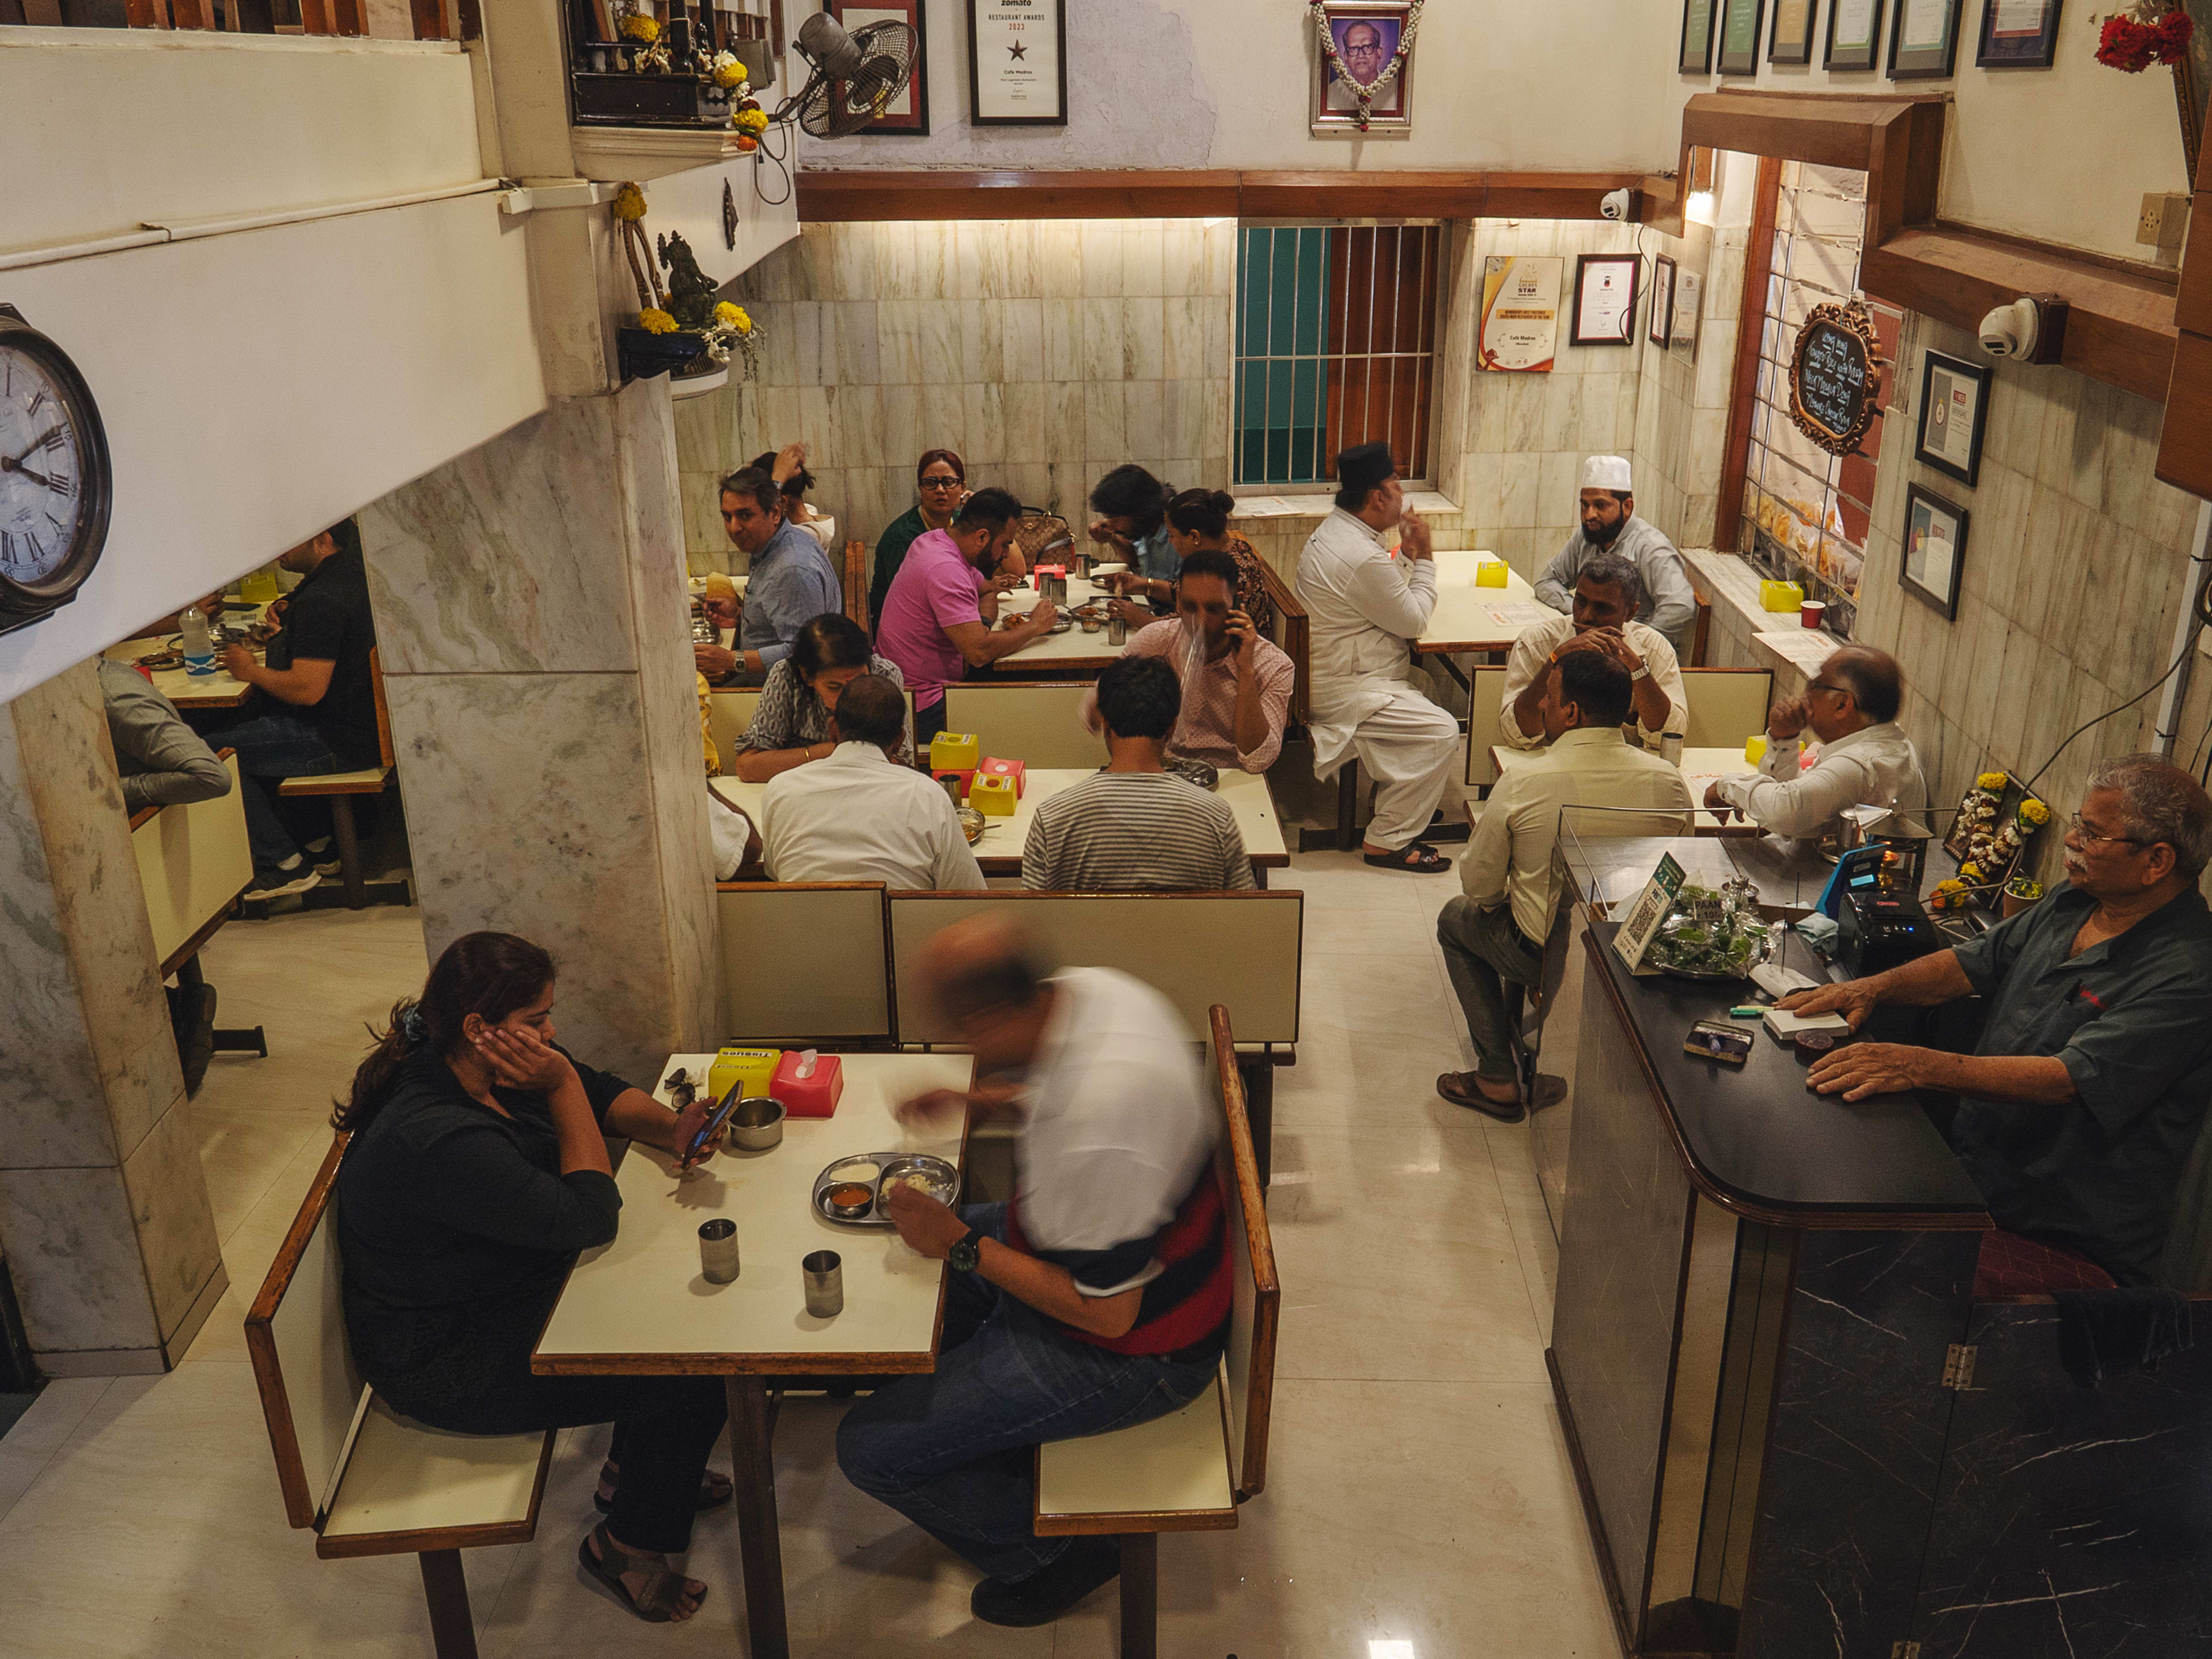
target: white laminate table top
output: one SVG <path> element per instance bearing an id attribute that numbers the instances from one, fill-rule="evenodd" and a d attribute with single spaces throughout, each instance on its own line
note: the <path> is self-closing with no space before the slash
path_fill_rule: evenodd
<path id="1" fill-rule="evenodd" d="M 987 876 L 1018 873 L 1023 848 L 1038 804 L 1096 775 L 1096 769 L 1029 769 L 1025 773 L 1024 792 L 1012 816 L 987 817 L 984 833 L 973 849 Z M 1219 775 L 1218 794 L 1233 810 L 1249 861 L 1258 867 L 1286 867 L 1289 860 L 1287 848 L 1264 775 L 1224 769 Z M 709 780 L 710 787 L 760 824 L 766 785 L 748 783 L 726 776 Z"/>
<path id="2" fill-rule="evenodd" d="M 1528 626 L 1558 614 L 1535 599 L 1532 585 L 1508 567 L 1504 587 L 1477 586 L 1477 571 L 1485 565 L 1504 563 L 1495 554 L 1478 550 L 1446 550 L 1434 553 L 1438 596 L 1428 625 L 1413 644 L 1421 653 L 1506 650 Z"/>
<path id="3" fill-rule="evenodd" d="M 1721 778 L 1737 775 L 1756 769 L 1746 760 L 1741 748 L 1685 748 L 1679 764 L 1693 799 L 1701 802 L 1709 786 Z M 1764 832 L 1736 817 L 1724 823 L 1715 813 L 1700 809 L 1694 815 L 1693 833 L 1701 836 L 1756 836 Z M 1522 750 L 1498 744 L 1491 748 L 1492 761 L 1501 779 L 1507 771 L 1536 759 L 1541 750 Z"/>
<path id="4" fill-rule="evenodd" d="M 945 1267 L 915 1252 L 890 1229 L 841 1227 L 817 1212 L 811 1200 L 815 1176 L 835 1158 L 875 1151 L 927 1152 L 960 1164 L 965 1132 L 956 1120 L 921 1132 L 904 1127 L 893 1115 L 896 1103 L 935 1088 L 965 1090 L 973 1069 L 969 1055 L 842 1054 L 847 1082 L 833 1117 L 788 1120 L 782 1143 L 764 1153 L 726 1151 L 679 1180 L 671 1155 L 633 1142 L 617 1177 L 623 1198 L 618 1237 L 578 1260 L 532 1357 L 538 1373 L 861 1374 L 931 1370 L 935 1362 Z M 805 1313 L 800 1260 L 820 1249 L 841 1255 L 845 1307 L 831 1318 Z M 702 1275 L 698 1226 L 720 1216 L 737 1221 L 742 1269 L 729 1285 L 711 1285 Z M 661 1068 L 664 1079 L 678 1066 L 702 1079 L 714 1055 L 678 1054 Z"/>
<path id="5" fill-rule="evenodd" d="M 1048 669 L 1100 665 L 1120 656 L 1123 647 L 1109 643 L 1105 630 L 1088 634 L 1079 624 L 1065 633 L 1048 635 L 998 660 L 993 665 L 995 672 L 1018 674 L 1021 669 Z M 1059 607 L 1062 615 L 1091 599 L 1111 598 L 1103 587 L 1088 579 L 1070 574 L 1067 578 L 1067 601 Z M 1024 584 L 1012 590 L 1000 599 L 1000 616 L 1026 615 L 1040 598 L 1034 586 Z"/>
<path id="6" fill-rule="evenodd" d="M 219 666 L 210 675 L 194 677 L 183 668 L 155 670 L 150 676 L 154 688 L 178 708 L 223 708 L 240 706 L 252 689 Z M 102 654 L 133 665 L 147 656 L 161 653 L 167 646 L 164 636 L 148 636 L 120 642 Z M 256 661 L 262 659 L 263 653 L 258 647 L 255 652 Z"/>

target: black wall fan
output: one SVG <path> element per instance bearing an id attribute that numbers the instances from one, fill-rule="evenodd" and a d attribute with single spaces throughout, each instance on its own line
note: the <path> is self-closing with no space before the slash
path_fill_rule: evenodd
<path id="1" fill-rule="evenodd" d="M 919 48 L 916 30 L 908 22 L 894 20 L 878 21 L 849 33 L 826 13 L 815 13 L 802 24 L 795 44 L 812 70 L 805 86 L 777 107 L 771 118 L 778 124 L 795 119 L 803 131 L 817 138 L 836 138 L 854 134 L 872 124 L 908 83 Z"/>

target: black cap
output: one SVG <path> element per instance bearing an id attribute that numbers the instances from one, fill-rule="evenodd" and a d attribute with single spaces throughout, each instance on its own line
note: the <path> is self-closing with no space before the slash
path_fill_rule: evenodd
<path id="1" fill-rule="evenodd" d="M 1373 441 L 1340 451 L 1335 463 L 1340 488 L 1346 492 L 1355 492 L 1362 498 L 1382 483 L 1396 470 L 1387 441 Z"/>

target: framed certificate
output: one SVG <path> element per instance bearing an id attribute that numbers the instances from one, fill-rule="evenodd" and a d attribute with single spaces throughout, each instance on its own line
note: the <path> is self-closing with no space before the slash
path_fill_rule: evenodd
<path id="1" fill-rule="evenodd" d="M 904 21 L 915 28 L 918 47 L 908 85 L 886 105 L 881 117 L 860 131 L 868 135 L 903 135 L 925 137 L 931 133 L 927 100 L 927 21 L 922 0 L 825 0 L 825 9 L 849 32 L 855 32 L 870 25 L 888 21 Z"/>
<path id="2" fill-rule="evenodd" d="M 1555 363 L 1558 313 L 1565 261 L 1560 257 L 1486 256 L 1477 354 L 1480 367 L 1489 371 L 1550 372 Z"/>
<path id="3" fill-rule="evenodd" d="M 1776 64 L 1801 65 L 1811 64 L 1816 9 L 1815 0 L 1774 0 L 1768 61 Z"/>
<path id="4" fill-rule="evenodd" d="M 1671 343 L 1677 269 L 1675 261 L 1669 256 L 1660 254 L 1654 257 L 1654 280 L 1647 337 L 1650 343 L 1665 349 Z"/>
<path id="5" fill-rule="evenodd" d="M 1701 311 L 1703 276 L 1696 270 L 1679 270 L 1674 274 L 1674 290 L 1671 321 L 1671 348 L 1684 350 L 1694 362 Z"/>
<path id="6" fill-rule="evenodd" d="M 1984 0 L 1975 64 L 1978 67 L 2004 66 L 2050 69 L 2054 64 L 2061 0 Z"/>
<path id="7" fill-rule="evenodd" d="M 1894 81 L 1923 78 L 1949 78 L 1954 72 L 1961 0 L 1895 0 L 1887 61 L 1888 77 Z"/>
<path id="8" fill-rule="evenodd" d="M 1883 13 L 1882 0 L 1832 0 L 1823 64 L 1829 71 L 1874 71 L 1878 64 L 1878 46 Z"/>
<path id="9" fill-rule="evenodd" d="M 971 122 L 978 125 L 1066 125 L 1066 120 L 1065 0 L 967 0 Z"/>
<path id="10" fill-rule="evenodd" d="M 1906 592 L 1950 619 L 1955 620 L 1969 513 L 1915 484 L 1908 484 L 1899 581 Z"/>
<path id="11" fill-rule="evenodd" d="M 1571 333 L 1571 345 L 1627 345 L 1632 343 L 1640 261 L 1637 256 L 1632 255 L 1582 255 L 1577 260 Z"/>
<path id="12" fill-rule="evenodd" d="M 1703 76 L 1710 72 L 1711 67 L 1713 21 L 1717 0 L 1685 0 L 1678 68 L 1680 73 Z"/>
<path id="13" fill-rule="evenodd" d="M 1764 0 L 1720 0 L 1721 17 L 1717 70 L 1723 76 L 1754 76 L 1757 72 Z"/>
<path id="14" fill-rule="evenodd" d="M 1972 364 L 1932 351 L 1925 353 L 1914 458 L 1972 488 L 1978 482 L 1993 371 L 1990 366 Z"/>

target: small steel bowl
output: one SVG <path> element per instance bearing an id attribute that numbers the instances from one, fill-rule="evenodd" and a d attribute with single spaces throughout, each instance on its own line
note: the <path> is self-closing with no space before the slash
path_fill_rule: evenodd
<path id="1" fill-rule="evenodd" d="M 727 1121 L 726 1134 L 731 1144 L 745 1151 L 764 1151 L 776 1146 L 783 1138 L 787 1111 L 782 1101 L 763 1097 L 743 1098 Z"/>
<path id="2" fill-rule="evenodd" d="M 1212 764 L 1194 759 L 1179 757 L 1168 757 L 1163 762 L 1164 770 L 1200 788 L 1211 791 L 1218 788 L 1218 770 Z"/>
<path id="3" fill-rule="evenodd" d="M 873 1208 L 874 1196 L 873 1190 L 864 1182 L 847 1182 L 824 1188 L 822 1196 L 822 1203 L 825 1212 L 836 1218 L 848 1220 L 865 1218 Z M 856 1201 L 847 1203 L 838 1201 L 836 1194 L 848 1187 L 862 1194 Z"/>
<path id="4" fill-rule="evenodd" d="M 969 845 L 973 846 L 979 842 L 988 827 L 987 817 L 976 809 L 963 805 L 957 808 L 956 814 Z"/>

